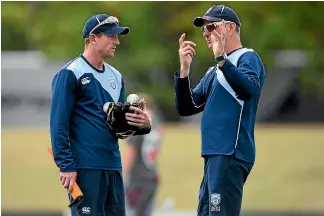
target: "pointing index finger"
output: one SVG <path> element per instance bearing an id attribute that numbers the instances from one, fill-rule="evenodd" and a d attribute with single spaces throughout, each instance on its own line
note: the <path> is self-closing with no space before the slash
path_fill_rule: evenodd
<path id="1" fill-rule="evenodd" d="M 183 43 L 185 38 L 185 33 L 183 33 L 179 39 L 179 44 L 181 47 Z"/>

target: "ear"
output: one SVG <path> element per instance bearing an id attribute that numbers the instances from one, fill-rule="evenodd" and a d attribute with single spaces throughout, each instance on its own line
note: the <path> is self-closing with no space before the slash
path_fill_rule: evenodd
<path id="1" fill-rule="evenodd" d="M 235 33 L 236 29 L 236 25 L 232 23 L 230 25 L 230 35 L 233 35 Z"/>
<path id="2" fill-rule="evenodd" d="M 91 43 L 96 43 L 97 41 L 97 36 L 93 34 L 92 33 L 89 37 L 90 44 Z"/>

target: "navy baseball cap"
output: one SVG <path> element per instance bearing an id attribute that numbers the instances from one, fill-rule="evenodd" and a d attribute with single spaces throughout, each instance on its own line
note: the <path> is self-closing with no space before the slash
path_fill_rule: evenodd
<path id="1" fill-rule="evenodd" d="M 207 11 L 202 17 L 197 17 L 193 20 L 193 24 L 197 27 L 201 27 L 204 25 L 204 21 L 210 21 L 215 22 L 222 21 L 222 20 L 234 22 L 237 26 L 240 26 L 241 25 L 240 20 L 238 16 L 235 11 L 231 8 L 223 5 L 215 5 L 210 8 Z"/>
<path id="2" fill-rule="evenodd" d="M 97 14 L 99 15 L 95 15 L 90 18 L 89 18 L 84 27 L 82 32 L 83 38 L 88 38 L 93 32 L 93 34 L 104 33 L 110 35 L 126 35 L 129 33 L 130 29 L 129 27 L 120 26 L 117 18 L 113 16 L 110 16 L 106 14 Z"/>

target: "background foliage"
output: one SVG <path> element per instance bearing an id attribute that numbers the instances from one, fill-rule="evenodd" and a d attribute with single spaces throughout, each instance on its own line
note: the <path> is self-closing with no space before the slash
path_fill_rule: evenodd
<path id="1" fill-rule="evenodd" d="M 184 31 L 187 35 L 187 39 L 195 41 L 197 45 L 196 49 L 197 53 L 192 66 L 195 71 L 192 75 L 193 80 L 197 81 L 213 63 L 211 53 L 208 49 L 199 29 L 193 27 L 192 21 L 195 16 L 202 15 L 214 3 L 210 2 L 89 2 L 2 2 L 2 50 L 40 49 L 52 60 L 62 60 L 66 61 L 80 54 L 83 49 L 83 41 L 81 35 L 84 24 L 89 17 L 97 13 L 106 13 L 118 17 L 122 24 L 127 25 L 131 28 L 130 34 L 125 37 L 121 37 L 121 44 L 117 51 L 116 58 L 107 61 L 119 69 L 128 80 L 127 91 L 150 91 L 159 102 L 161 106 L 173 106 L 173 73 L 179 68 L 178 57 L 178 38 Z M 271 68 L 274 52 L 283 49 L 302 49 L 307 51 L 312 58 L 305 70 L 301 72 L 301 80 L 305 91 L 319 92 L 323 90 L 324 72 L 320 69 L 324 67 L 323 53 L 324 41 L 322 36 L 324 31 L 320 14 L 324 11 L 324 2 L 219 2 L 234 8 L 240 16 L 242 24 L 241 37 L 244 46 L 252 48 L 260 54 L 264 61 L 267 68 Z"/>

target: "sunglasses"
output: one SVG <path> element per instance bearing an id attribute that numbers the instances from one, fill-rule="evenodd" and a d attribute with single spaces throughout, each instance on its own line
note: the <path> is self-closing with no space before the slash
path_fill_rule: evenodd
<path id="1" fill-rule="evenodd" d="M 201 31 L 204 32 L 206 31 L 211 32 L 215 30 L 218 25 L 219 27 L 220 23 L 221 22 L 212 22 L 214 23 L 210 23 L 206 25 L 201 27 Z"/>
<path id="2" fill-rule="evenodd" d="M 119 20 L 116 17 L 110 16 L 107 18 L 101 22 L 100 22 L 98 18 L 96 16 L 98 23 L 90 32 L 89 34 L 90 36 L 93 32 L 95 30 L 101 26 L 107 24 L 119 24 Z"/>
<path id="3" fill-rule="evenodd" d="M 201 31 L 203 32 L 207 31 L 210 32 L 214 31 L 217 27 L 218 26 L 220 26 L 222 22 L 213 22 L 206 25 L 201 27 Z M 230 23 L 234 23 L 230 21 L 225 21 L 224 23 L 226 24 Z"/>

